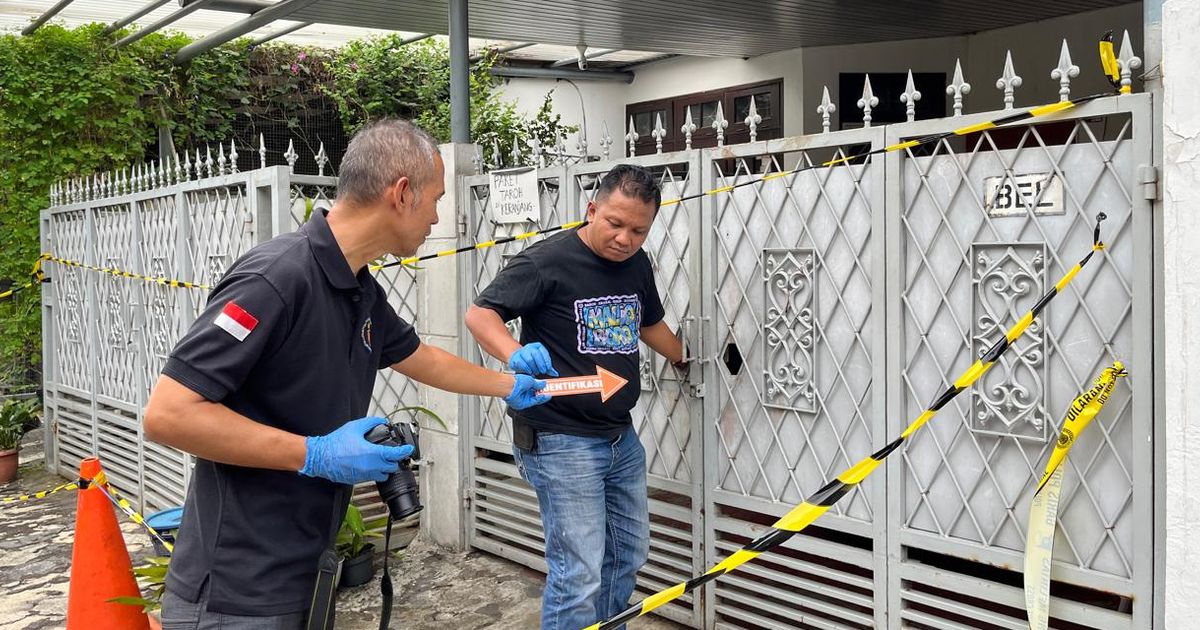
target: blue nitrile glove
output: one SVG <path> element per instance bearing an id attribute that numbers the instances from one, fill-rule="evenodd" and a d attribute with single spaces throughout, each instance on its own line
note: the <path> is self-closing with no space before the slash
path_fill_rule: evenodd
<path id="1" fill-rule="evenodd" d="M 348 422 L 329 434 L 322 436 L 307 437 L 305 463 L 299 473 L 307 476 L 318 477 L 342 484 L 353 484 L 369 481 L 384 481 L 389 474 L 396 472 L 401 461 L 412 454 L 414 448 L 410 445 L 398 446 L 386 446 L 369 442 L 363 436 L 373 427 L 388 422 L 384 417 L 366 417 Z"/>
<path id="2" fill-rule="evenodd" d="M 504 399 L 511 408 L 520 410 L 545 403 L 552 398 L 548 395 L 539 393 L 546 385 L 545 380 L 539 380 L 524 374 L 515 374 L 515 381 L 513 389 L 509 396 Z"/>
<path id="3" fill-rule="evenodd" d="M 559 374 L 553 367 L 550 356 L 545 347 L 539 342 L 533 342 L 518 349 L 509 357 L 508 368 L 514 372 L 532 375 L 539 375 L 543 374 L 558 378 Z"/>

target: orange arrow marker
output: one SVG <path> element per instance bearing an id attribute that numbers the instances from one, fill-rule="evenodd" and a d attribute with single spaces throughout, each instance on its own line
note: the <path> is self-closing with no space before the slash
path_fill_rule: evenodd
<path id="1" fill-rule="evenodd" d="M 597 373 L 593 376 L 582 376 L 545 379 L 546 386 L 541 393 L 555 397 L 591 393 L 600 393 L 602 402 L 605 402 L 627 384 L 627 380 L 597 365 Z"/>

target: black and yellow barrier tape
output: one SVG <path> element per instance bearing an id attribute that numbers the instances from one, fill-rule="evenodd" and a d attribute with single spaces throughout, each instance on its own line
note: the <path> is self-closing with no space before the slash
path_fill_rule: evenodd
<path id="1" fill-rule="evenodd" d="M 42 259 L 64 265 L 93 271 L 121 278 L 139 280 L 173 288 L 200 289 L 207 290 L 213 288 L 209 285 L 155 276 L 150 276 L 115 268 L 100 267 L 76 261 L 65 259 L 47 253 L 42 255 Z"/>
<path id="2" fill-rule="evenodd" d="M 1096 378 L 1093 386 L 1074 399 L 1063 421 L 1061 431 L 1036 490 L 1030 507 L 1024 563 L 1024 590 L 1030 630 L 1047 630 L 1049 617 L 1051 570 L 1055 531 L 1065 462 L 1069 451 L 1108 400 L 1115 387 L 1117 379 L 1128 375 L 1122 362 L 1116 361 Z"/>
<path id="3" fill-rule="evenodd" d="M 160 533 L 147 523 L 140 513 L 133 509 L 132 505 L 113 488 L 107 481 L 106 475 L 102 471 L 93 479 L 93 484 L 103 492 L 110 501 L 133 521 L 142 527 L 170 552 L 173 552 L 173 545 L 162 537 Z"/>
<path id="4" fill-rule="evenodd" d="M 956 380 L 929 405 L 897 438 L 842 473 L 811 495 L 774 523 L 771 530 L 755 539 L 703 574 L 652 595 L 612 618 L 590 626 L 584 630 L 612 630 L 732 571 L 740 565 L 785 542 L 816 520 L 860 483 L 941 409 L 985 374 L 1020 337 L 1046 307 L 1075 277 L 1097 252 L 1106 247 L 1100 239 L 1100 224 L 1107 217 L 1101 212 L 1094 227 L 1092 249 L 1075 265 L 1019 320 Z"/>
<path id="5" fill-rule="evenodd" d="M 373 265 L 370 270 L 374 271 L 400 265 L 410 265 L 426 260 L 451 256 L 467 252 L 484 249 L 498 245 L 530 238 L 562 230 L 566 230 L 586 225 L 588 221 L 575 221 L 552 227 L 499 238 L 449 250 L 445 250 L 430 254 L 410 257 L 380 265 Z"/>
<path id="6" fill-rule="evenodd" d="M 16 294 L 48 281 L 42 269 L 42 262 L 47 259 L 45 254 L 35 261 L 31 274 L 32 280 L 24 284 L 12 287 L 0 293 L 0 302 L 10 299 Z"/>
<path id="7" fill-rule="evenodd" d="M 35 493 L 0 499 L 0 505 L 29 501 L 44 498 L 62 491 L 67 491 L 78 490 L 80 486 L 75 482 L 68 482 L 47 490 L 40 491 Z"/>
<path id="8" fill-rule="evenodd" d="M 168 550 L 173 552 L 173 545 L 162 537 L 160 533 L 147 523 L 143 516 L 135 510 L 130 502 L 119 494 L 117 490 L 108 483 L 107 477 L 104 472 L 100 472 L 93 480 L 89 481 L 79 479 L 75 481 L 62 484 L 51 489 L 25 495 L 0 499 L 0 505 L 30 501 L 44 498 L 63 491 L 85 490 L 93 486 L 97 487 L 114 505 L 134 522 L 144 528 Z"/>

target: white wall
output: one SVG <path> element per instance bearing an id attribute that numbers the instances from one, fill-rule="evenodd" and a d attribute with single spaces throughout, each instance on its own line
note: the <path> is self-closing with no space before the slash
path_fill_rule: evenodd
<path id="1" fill-rule="evenodd" d="M 1140 2 L 966 36 L 804 49 L 803 113 L 805 134 L 821 131 L 821 118 L 816 112 L 823 86 L 827 86 L 838 110 L 831 119 L 831 128 L 837 130 L 840 112 L 854 107 L 861 96 L 861 86 L 849 95 L 838 95 L 840 72 L 944 72 L 948 82 L 952 79 L 955 59 L 961 59 L 965 79 L 973 87 L 965 99 L 965 114 L 1003 108 L 1003 92 L 994 86 L 1003 71 L 1006 50 L 1011 50 L 1015 70 L 1024 82 L 1016 91 L 1016 107 L 1057 101 L 1059 85 L 1049 74 L 1057 65 L 1062 39 L 1067 38 L 1073 61 L 1081 73 L 1072 82 L 1072 94 L 1089 94 L 1106 90 L 1108 85 L 1099 68 L 1096 43 L 1106 30 L 1114 30 L 1119 46 L 1122 30 L 1129 29 L 1136 53 L 1141 52 L 1142 10 Z M 943 93 L 923 94 L 921 99 L 944 98 L 948 116 L 952 113 L 951 98 Z"/>
<path id="2" fill-rule="evenodd" d="M 635 69 L 636 77 L 626 94 L 628 104 L 782 78 L 783 82 L 782 96 L 784 115 L 784 135 L 800 134 L 802 127 L 802 111 L 799 107 L 804 69 L 802 50 L 790 50 L 748 59 L 683 57 L 647 64 Z M 724 112 L 728 117 L 732 112 Z"/>
<path id="3" fill-rule="evenodd" d="M 639 66 L 634 69 L 635 79 L 631 84 L 591 81 L 575 81 L 586 105 L 587 132 L 592 155 L 600 154 L 599 140 L 602 135 L 602 123 L 607 122 L 614 143 L 613 156 L 624 155 L 622 137 L 629 131 L 624 109 L 627 104 L 762 81 L 783 78 L 784 135 L 801 133 L 802 113 L 798 106 L 803 78 L 800 50 L 792 50 L 748 59 L 681 57 Z M 553 89 L 555 112 L 561 114 L 564 123 L 578 125 L 582 120 L 579 96 L 571 85 L 546 79 L 508 79 L 499 90 L 502 99 L 516 102 L 520 112 L 531 116 L 539 107 L 546 92 Z M 571 138 L 567 147 L 572 150 L 576 138 Z"/>
<path id="4" fill-rule="evenodd" d="M 579 126 L 582 130 L 585 116 L 587 123 L 586 131 L 591 155 L 601 154 L 600 140 L 603 134 L 603 123 L 607 121 L 614 144 L 612 150 L 614 155 L 624 155 L 619 150 L 625 131 L 621 121 L 624 116 L 628 84 L 605 81 L 586 81 L 574 80 L 573 84 L 579 88 L 578 93 L 571 83 L 546 79 L 533 79 L 520 78 L 506 80 L 500 87 L 498 91 L 502 99 L 516 103 L 518 111 L 531 117 L 541 105 L 546 94 L 552 92 L 555 113 L 561 114 L 563 124 Z M 567 142 L 568 152 L 574 153 L 577 138 L 573 136 Z"/>
<path id="5" fill-rule="evenodd" d="M 1200 215 L 1196 200 L 1200 198 L 1200 62 L 1200 38 L 1200 5 L 1194 0 L 1165 0 L 1162 5 L 1163 125 L 1163 216 L 1165 393 L 1166 530 L 1165 553 L 1165 628 L 1193 628 L 1200 618 L 1200 482 L 1200 381 L 1195 374 L 1195 357 L 1200 356 L 1200 281 L 1195 244 L 1200 232 Z"/>

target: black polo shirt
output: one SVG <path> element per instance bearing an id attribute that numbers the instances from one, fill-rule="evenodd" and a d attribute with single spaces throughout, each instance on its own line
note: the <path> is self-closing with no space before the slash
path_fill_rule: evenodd
<path id="1" fill-rule="evenodd" d="M 348 421 L 366 416 L 377 371 L 409 357 L 421 344 L 411 325 L 399 318 L 386 301 L 385 292 L 366 269 L 354 276 L 321 211 L 300 229 L 257 246 L 236 262 L 213 290 L 206 309 L 175 348 L 162 372 L 206 398 L 261 423 L 305 436 L 325 435 Z M 195 602 L 206 579 L 210 584 L 208 610 L 230 614 L 266 616 L 306 610 L 310 603 L 319 555 L 329 545 L 333 515 L 344 512 L 350 487 L 292 472 L 232 466 L 197 458 L 166 586 L 184 598 Z"/>

